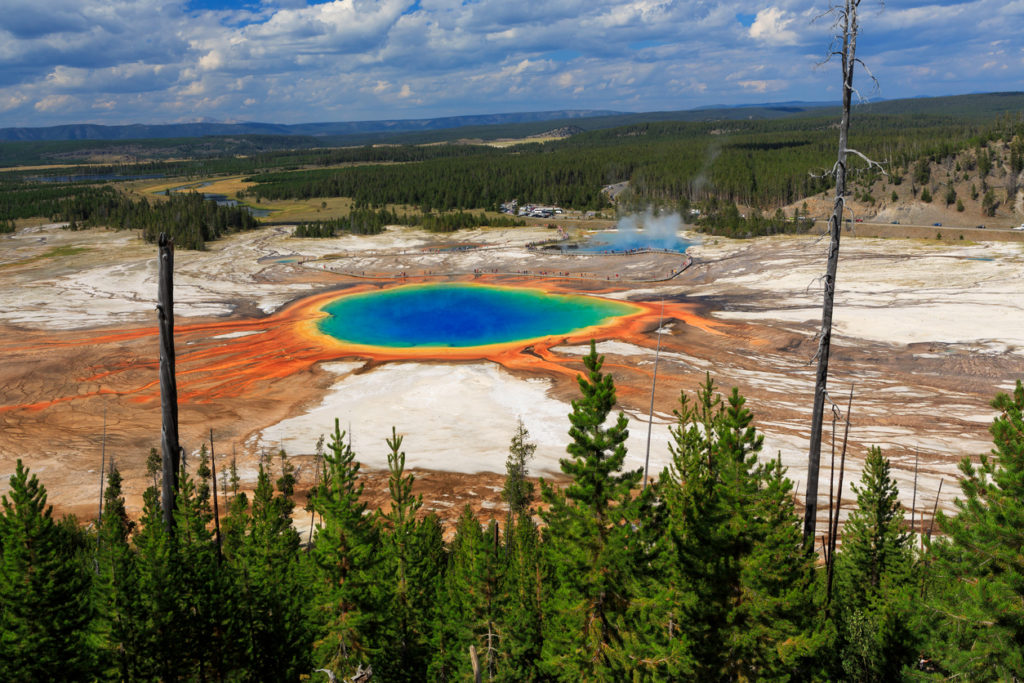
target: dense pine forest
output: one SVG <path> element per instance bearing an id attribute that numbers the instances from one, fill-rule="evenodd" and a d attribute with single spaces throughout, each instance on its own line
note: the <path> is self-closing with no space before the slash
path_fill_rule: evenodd
<path id="1" fill-rule="evenodd" d="M 401 204 L 433 209 L 496 208 L 507 199 L 529 197 L 531 201 L 593 211 L 610 205 L 601 187 L 628 180 L 631 194 L 625 200 L 659 204 L 716 199 L 765 208 L 783 205 L 829 189 L 831 181 L 824 174 L 834 153 L 833 119 L 809 118 L 799 120 L 692 123 L 653 123 L 585 133 L 558 142 L 524 144 L 504 149 L 481 148 L 474 154 L 429 157 L 416 164 L 374 165 L 256 174 L 249 179 L 257 183 L 251 193 L 265 199 L 300 199 L 345 196 L 370 205 Z M 1024 131 L 1024 123 L 1004 118 L 987 124 L 935 117 L 872 116 L 859 119 L 853 142 L 869 156 L 886 160 L 894 175 L 903 175 L 913 162 L 926 157 L 930 161 L 948 157 L 963 149 L 1002 139 L 1012 140 Z"/>
<path id="2" fill-rule="evenodd" d="M 63 186 L 18 187 L 3 194 L 4 185 L 0 181 L 0 205 L 4 205 L 13 215 L 2 224 L 7 228 L 0 231 L 14 232 L 15 218 L 42 216 L 68 223 L 67 228 L 73 230 L 100 226 L 118 230 L 138 230 L 147 242 L 154 243 L 160 232 L 168 232 L 181 248 L 202 250 L 207 242 L 231 233 L 256 228 L 259 222 L 242 206 L 221 206 L 197 193 L 173 193 L 164 200 L 135 200 L 108 185 L 94 186 L 86 184 Z"/>
<path id="3" fill-rule="evenodd" d="M 722 397 L 710 378 L 691 395 L 682 393 L 671 438 L 672 465 L 643 489 L 640 471 L 623 471 L 627 419 L 610 420 L 616 403 L 615 386 L 592 347 L 569 420 L 570 445 L 561 467 L 569 482 L 563 489 L 541 481 L 539 493 L 526 475 L 534 446 L 522 425 L 511 439 L 503 497 L 509 508 L 503 522 L 483 525 L 467 507 L 449 543 L 437 517 L 423 513 L 397 432 L 387 437 L 390 505 L 370 511 L 361 500 L 360 465 L 337 422 L 321 456 L 307 511 L 317 521 L 311 537 L 301 537 L 291 523 L 297 493 L 294 472 L 284 453 L 262 458 L 252 496 L 241 491 L 232 468 L 217 497 L 207 449 L 182 468 L 173 525 L 164 525 L 155 478 L 138 523 L 126 514 L 117 467 L 109 469 L 101 519 L 95 528 L 52 516 L 43 484 L 19 462 L 0 510 L 0 678 L 6 681 L 71 680 L 327 681 L 326 668 L 341 678 L 372 666 L 373 681 L 471 681 L 475 665 L 486 681 L 887 680 L 912 679 L 1012 680 L 1024 676 L 1024 386 L 994 400 L 993 453 L 964 461 L 958 514 L 940 517 L 921 541 L 909 528 L 884 453 L 870 450 L 838 553 L 823 559 L 803 544 L 791 483 L 752 425 L 753 415 L 736 389 Z"/>
<path id="4" fill-rule="evenodd" d="M 141 199 L 129 190 L 131 179 L 160 177 L 189 179 L 240 176 L 247 182 L 238 199 L 260 202 L 305 201 L 320 204 L 323 199 L 346 196 L 365 216 L 329 215 L 308 224 L 303 235 L 371 231 L 381 215 L 401 210 L 407 222 L 443 231 L 478 225 L 466 212 L 497 209 L 511 199 L 584 211 L 630 211 L 653 206 L 684 211 L 699 206 L 705 231 L 736 237 L 794 230 L 777 219 L 776 209 L 831 190 L 835 117 L 815 110 L 775 119 L 660 120 L 657 116 L 609 117 L 602 122 L 633 122 L 608 128 L 583 119 L 570 137 L 546 142 L 522 142 L 503 147 L 452 142 L 430 145 L 398 144 L 311 148 L 316 139 L 292 138 L 293 147 L 272 136 L 253 136 L 242 155 L 234 140 L 142 141 L 138 153 L 180 143 L 191 158 L 0 172 L 0 231 L 12 232 L 20 220 L 43 218 L 86 226 L 141 229 L 148 240 L 155 234 L 150 225 L 163 224 L 181 248 L 199 248 L 222 234 L 256 225 L 246 208 L 182 206 L 166 211 L 162 198 Z M 990 217 L 1017 191 L 1016 178 L 1024 168 L 1024 121 L 1001 106 L 1020 97 L 978 96 L 973 110 L 969 98 L 938 98 L 930 108 L 926 103 L 883 103 L 863 108 L 851 132 L 851 144 L 870 158 L 883 161 L 884 174 L 877 169 L 852 174 L 848 195 L 868 206 L 887 199 L 939 202 L 962 211 L 968 196 Z M 626 189 L 612 201 L 603 187 L 626 182 Z M 84 149 L 80 140 L 60 154 L 73 155 Z M 760 215 L 738 218 L 748 208 Z"/>

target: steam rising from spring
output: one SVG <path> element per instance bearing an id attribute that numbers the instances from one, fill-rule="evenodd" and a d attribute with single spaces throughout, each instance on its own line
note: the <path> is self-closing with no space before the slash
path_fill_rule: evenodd
<path id="1" fill-rule="evenodd" d="M 636 249 L 661 249 L 682 252 L 693 243 L 681 238 L 678 233 L 685 225 L 679 213 L 657 214 L 649 208 L 644 214 L 632 214 L 619 218 L 616 232 L 605 232 L 597 235 L 592 249 L 621 252 Z"/>

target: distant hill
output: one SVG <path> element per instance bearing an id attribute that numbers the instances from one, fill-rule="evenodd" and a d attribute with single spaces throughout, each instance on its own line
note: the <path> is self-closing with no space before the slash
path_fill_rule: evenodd
<path id="1" fill-rule="evenodd" d="M 458 116 L 422 119 L 311 123 L 293 125 L 255 122 L 229 123 L 137 124 L 113 126 L 89 124 L 74 124 L 35 128 L 0 128 L 0 141 L 129 140 L 255 135 L 334 137 L 370 134 L 419 132 L 457 128 L 571 120 L 621 115 L 621 112 L 605 110 L 559 110 L 555 111 Z"/>
<path id="2" fill-rule="evenodd" d="M 268 136 L 324 138 L 324 144 L 368 144 L 387 141 L 393 136 L 406 143 L 452 140 L 462 137 L 494 138 L 499 136 L 536 135 L 551 129 L 572 126 L 586 131 L 655 121 L 695 121 L 779 118 L 826 113 L 839 107 L 838 103 L 793 101 L 765 104 L 724 105 L 684 110 L 634 113 L 605 110 L 564 110 L 370 121 L 282 124 L 255 122 L 225 123 L 139 124 L 112 126 L 89 124 L 72 124 L 37 128 L 27 127 L 0 129 L 0 142 L 83 141 L 118 141 L 240 136 Z M 914 114 L 976 118 L 1024 111 L 1024 91 L 875 101 L 858 105 L 859 113 Z"/>
<path id="3" fill-rule="evenodd" d="M 758 108 L 783 111 L 793 110 L 798 111 L 828 107 L 838 107 L 842 103 L 829 101 L 825 102 L 788 101 L 784 102 L 753 104 L 749 103 L 732 105 L 709 105 L 696 108 L 692 111 Z"/>
<path id="4" fill-rule="evenodd" d="M 667 111 L 633 113 L 604 110 L 567 110 L 396 120 L 296 124 L 199 122 L 186 124 L 109 126 L 80 124 L 34 128 L 0 128 L 0 168 L 22 165 L 129 160 L 206 159 L 227 156 L 249 156 L 273 151 L 364 146 L 377 144 L 412 145 L 550 137 L 553 130 L 565 135 L 662 122 L 705 122 L 839 117 L 839 104 L 798 101 Z M 873 101 L 856 105 L 855 117 L 888 116 L 930 117 L 978 122 L 1009 116 L 1018 117 L 1024 110 L 1024 92 L 1001 92 L 939 97 Z"/>
<path id="5" fill-rule="evenodd" d="M 1024 93 L 1015 91 L 964 95 L 877 101 L 859 105 L 855 112 L 859 114 L 870 113 L 876 114 L 954 116 L 968 118 L 990 118 L 1004 114 L 1019 115 L 1024 111 Z"/>

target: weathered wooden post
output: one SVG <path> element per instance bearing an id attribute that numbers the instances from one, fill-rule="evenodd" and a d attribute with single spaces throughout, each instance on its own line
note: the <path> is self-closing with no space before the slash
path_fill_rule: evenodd
<path id="1" fill-rule="evenodd" d="M 165 525 L 169 532 L 173 532 L 175 501 L 177 491 L 180 462 L 180 446 L 178 438 L 178 413 L 173 332 L 173 240 L 165 233 L 161 233 L 158 238 L 159 258 L 158 303 L 157 307 L 160 345 L 159 368 L 162 414 L 162 493 L 161 500 Z"/>

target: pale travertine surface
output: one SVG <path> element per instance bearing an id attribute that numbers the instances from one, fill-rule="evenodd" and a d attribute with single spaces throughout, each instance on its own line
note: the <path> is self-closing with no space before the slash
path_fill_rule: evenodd
<path id="1" fill-rule="evenodd" d="M 664 321 L 651 450 L 651 470 L 656 473 L 669 462 L 669 429 L 681 389 L 690 393 L 708 372 L 723 392 L 738 386 L 766 437 L 763 457 L 780 455 L 793 480 L 804 484 L 814 369 L 814 336 L 818 326 L 826 243 L 814 237 L 779 237 L 742 241 L 708 238 L 690 250 L 695 263 L 680 276 L 657 283 L 681 266 L 681 257 L 669 255 L 584 255 L 526 250 L 525 244 L 553 236 L 543 227 L 467 231 L 443 236 L 394 227 L 375 237 L 348 236 L 327 240 L 291 238 L 289 227 L 272 227 L 219 240 L 205 252 L 176 252 L 175 314 L 179 322 L 260 318 L 301 297 L 349 282 L 392 282 L 403 274 L 433 278 L 481 273 L 527 283 L 555 276 L 616 299 L 693 301 L 723 336 L 703 335 L 681 321 Z M 842 412 L 851 383 L 856 386 L 844 502 L 848 509 L 865 448 L 878 444 L 892 460 L 905 502 L 910 501 L 915 454 L 920 452 L 918 507 L 933 505 L 942 478 L 942 507 L 951 510 L 958 459 L 989 450 L 990 399 L 1024 374 L 1024 252 L 1017 243 L 843 238 L 837 286 L 830 392 Z M 384 439 L 394 424 L 404 436 L 408 467 L 461 473 L 502 472 L 515 422 L 521 416 L 538 446 L 534 473 L 556 473 L 567 441 L 569 401 L 577 395 L 571 377 L 511 370 L 493 362 L 391 361 L 369 365 L 359 358 L 321 364 L 315 379 L 281 385 L 276 414 L 194 405 L 195 412 L 231 435 L 245 479 L 252 480 L 259 451 L 283 447 L 294 456 L 311 455 L 316 440 L 339 417 L 365 467 L 386 468 Z M 50 224 L 0 238 L 0 319 L 5 343 L 16 346 L 45 330 L 87 336 L 91 330 L 153 326 L 157 251 L 134 234 L 96 230 L 69 232 Z M 96 452 L 99 412 L 84 399 L 63 412 L 10 410 L 0 414 L 0 490 L 19 456 L 54 479 L 53 489 L 77 504 L 95 497 Z M 635 338 L 601 340 L 597 347 L 620 388 L 621 406 L 630 419 L 628 468 L 643 466 L 657 329 Z M 55 348 L 35 354 L 40 369 L 24 370 L 0 359 L 0 406 L 47 385 L 72 385 L 84 372 L 68 377 Z M 122 438 L 124 468 L 139 473 L 153 425 L 134 423 L 127 403 L 109 438 Z M 575 369 L 587 346 L 555 345 L 551 350 Z M 246 330 L 218 335 L 227 343 L 256 333 Z M 463 251 L 436 251 L 454 245 L 485 246 Z M 84 251 L 48 256 L 53 249 L 69 247 Z M 53 443 L 53 428 L 68 438 Z"/>

